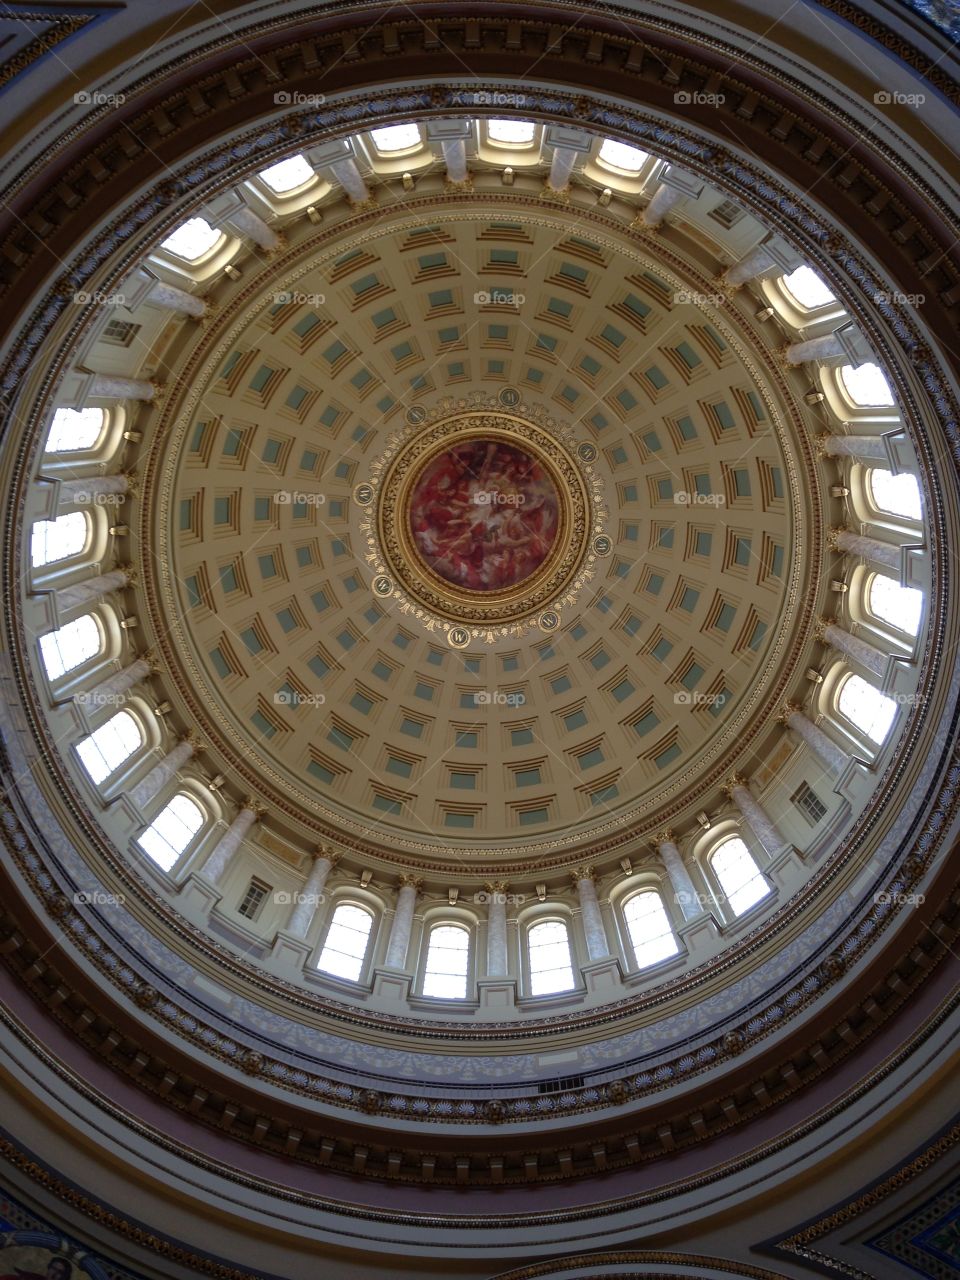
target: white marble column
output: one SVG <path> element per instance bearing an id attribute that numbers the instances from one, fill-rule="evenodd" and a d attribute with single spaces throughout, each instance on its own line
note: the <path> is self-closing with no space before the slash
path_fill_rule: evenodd
<path id="1" fill-rule="evenodd" d="M 129 791 L 129 798 L 139 809 L 145 809 L 154 798 L 175 775 L 180 768 L 194 755 L 196 748 L 195 740 L 189 736 L 183 739 L 138 782 Z"/>
<path id="2" fill-rule="evenodd" d="M 873 354 L 863 335 L 854 323 L 848 322 L 828 335 L 790 344 L 782 351 L 787 363 L 793 365 L 815 360 L 828 365 L 850 364 L 857 367 L 872 360 Z"/>
<path id="3" fill-rule="evenodd" d="M 727 284 L 738 287 L 753 280 L 774 276 L 789 274 L 801 264 L 802 258 L 783 240 L 777 236 L 771 236 L 763 243 L 757 246 L 742 259 L 723 273 L 723 279 Z"/>
<path id="4" fill-rule="evenodd" d="M 724 788 L 768 855 L 772 855 L 780 851 L 784 845 L 784 841 L 772 820 L 750 791 L 745 778 L 735 774 L 730 779 Z"/>
<path id="5" fill-rule="evenodd" d="M 665 830 L 658 833 L 656 837 L 656 848 L 669 878 L 676 902 L 680 907 L 684 920 L 688 920 L 699 916 L 703 909 L 698 895 L 671 831 Z"/>
<path id="6" fill-rule="evenodd" d="M 350 199 L 356 203 L 362 203 L 370 199 L 370 192 L 363 178 L 353 157 L 347 157 L 334 163 L 330 166 L 333 176 Z"/>
<path id="7" fill-rule="evenodd" d="M 887 670 L 889 656 L 872 644 L 851 633 L 834 622 L 820 619 L 817 626 L 818 636 L 826 643 L 864 667 L 877 677 L 882 678 Z"/>
<path id="8" fill-rule="evenodd" d="M 150 674 L 153 669 L 152 659 L 146 657 L 140 657 L 126 667 L 116 671 L 96 685 L 93 689 L 79 692 L 73 696 L 75 701 L 89 707 L 95 707 L 109 705 L 122 698 L 125 693 Z"/>
<path id="9" fill-rule="evenodd" d="M 835 550 L 848 554 L 859 556 L 883 565 L 895 570 L 895 576 L 899 577 L 901 562 L 901 547 L 857 534 L 845 529 L 835 529 L 830 531 L 829 540 Z"/>
<path id="10" fill-rule="evenodd" d="M 488 895 L 487 936 L 487 954 L 486 977 L 507 977 L 508 970 L 506 895 L 507 883 L 502 881 L 488 883 L 484 886 Z"/>
<path id="11" fill-rule="evenodd" d="M 385 960 L 385 967 L 405 971 L 412 932 L 416 900 L 421 883 L 419 879 L 409 875 L 402 876 L 390 932 Z"/>
<path id="12" fill-rule="evenodd" d="M 264 250 L 271 251 L 277 248 L 281 242 L 280 237 L 261 217 L 248 207 L 242 207 L 230 212 L 227 220 L 234 229 L 251 240 Z"/>
<path id="13" fill-rule="evenodd" d="M 111 592 L 129 585 L 135 581 L 135 573 L 131 567 L 121 567 L 99 576 L 82 581 L 60 589 L 56 593 L 57 612 L 61 616 L 75 609 L 92 604 Z"/>
<path id="14" fill-rule="evenodd" d="M 150 290 L 147 300 L 150 304 L 179 314 L 200 318 L 206 314 L 208 309 L 207 303 L 202 299 L 166 282 L 157 281 Z"/>
<path id="15" fill-rule="evenodd" d="M 306 939 L 319 906 L 323 899 L 323 891 L 330 872 L 341 856 L 325 846 L 313 853 L 313 864 L 302 889 L 295 899 L 286 928 L 286 932 L 300 939 Z"/>
<path id="16" fill-rule="evenodd" d="M 848 436 L 824 434 L 818 437 L 818 448 L 824 457 L 849 457 L 873 461 L 882 461 L 885 465 L 889 465 L 888 451 L 884 440 L 881 436 Z"/>
<path id="17" fill-rule="evenodd" d="M 688 198 L 684 192 L 661 183 L 644 209 L 641 216 L 642 223 L 649 227 L 657 227 L 661 225 L 666 215 L 678 205 Z"/>
<path id="18" fill-rule="evenodd" d="M 450 182 L 458 184 L 465 182 L 468 176 L 467 165 L 466 147 L 464 139 L 444 139 L 441 144 L 442 151 L 447 170 L 447 176 Z"/>
<path id="19" fill-rule="evenodd" d="M 792 704 L 787 704 L 781 716 L 783 723 L 799 737 L 815 754 L 826 767 L 838 774 L 845 768 L 851 758 L 849 754 L 808 718 L 799 708 Z"/>
<path id="20" fill-rule="evenodd" d="M 578 891 L 581 919 L 587 944 L 588 960 L 593 961 L 602 959 L 610 955 L 610 951 L 594 883 L 594 868 L 584 867 L 570 873 Z"/>
<path id="21" fill-rule="evenodd" d="M 102 505 L 98 501 L 113 495 L 124 496 L 130 492 L 130 477 L 122 474 L 92 476 L 82 479 L 60 480 L 58 493 L 60 506 L 91 505 Z"/>
<path id="22" fill-rule="evenodd" d="M 205 879 L 214 884 L 220 881 L 232 858 L 248 833 L 258 819 L 258 812 L 246 802 L 211 852 L 203 866 L 202 873 Z"/>
<path id="23" fill-rule="evenodd" d="M 558 146 L 554 148 L 548 182 L 551 189 L 558 192 L 564 191 L 568 186 L 575 162 L 579 152 L 571 148 Z"/>
<path id="24" fill-rule="evenodd" d="M 86 389 L 88 398 L 127 399 L 150 401 L 155 398 L 158 388 L 154 383 L 144 380 L 112 375 L 95 373 L 90 378 Z"/>

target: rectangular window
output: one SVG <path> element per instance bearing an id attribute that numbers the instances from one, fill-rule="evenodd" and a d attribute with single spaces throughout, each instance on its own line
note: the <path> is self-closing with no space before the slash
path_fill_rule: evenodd
<path id="1" fill-rule="evenodd" d="M 810 786 L 805 781 L 791 797 L 791 801 L 799 810 L 807 822 L 812 826 L 817 825 L 826 814 L 827 808 Z"/>
<path id="2" fill-rule="evenodd" d="M 258 918 L 271 887 L 260 881 L 252 879 L 237 909 L 239 914 L 247 919 L 254 920 Z"/>

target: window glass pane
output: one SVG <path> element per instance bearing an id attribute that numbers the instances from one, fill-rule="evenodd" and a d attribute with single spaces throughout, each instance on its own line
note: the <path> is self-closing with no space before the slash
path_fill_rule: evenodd
<path id="1" fill-rule="evenodd" d="M 882 743 L 890 730 L 896 711 L 896 703 L 858 675 L 852 675 L 843 680 L 838 699 L 839 711 L 876 744 Z"/>
<path id="2" fill-rule="evenodd" d="M 452 925 L 440 925 L 430 931 L 423 990 L 423 995 L 451 999 L 463 999 L 467 993 L 467 979 L 469 959 L 469 931 L 464 927 Z"/>
<path id="3" fill-rule="evenodd" d="M 919 486 L 916 478 L 911 473 L 901 473 L 897 475 L 883 468 L 872 468 L 869 473 L 869 482 L 872 499 L 878 509 L 910 519 L 919 520 L 921 516 L 921 503 Z"/>
<path id="4" fill-rule="evenodd" d="M 807 266 L 801 266 L 783 278 L 783 284 L 796 302 L 802 307 L 810 309 L 819 307 L 836 300 L 835 296 L 818 274 Z"/>
<path id="5" fill-rule="evenodd" d="M 765 897 L 772 891 L 762 875 L 756 863 L 743 841 L 738 837 L 733 837 L 722 843 L 712 855 L 709 862 L 734 915 L 740 915 Z"/>
<path id="6" fill-rule="evenodd" d="M 370 135 L 379 152 L 388 153 L 403 150 L 417 145 L 420 141 L 420 130 L 416 124 L 401 124 L 373 130 Z"/>
<path id="7" fill-rule="evenodd" d="M 52 681 L 94 657 L 101 651 L 102 641 L 100 627 L 92 615 L 85 615 L 53 632 L 41 637 L 39 642 L 41 655 L 47 675 Z"/>
<path id="8" fill-rule="evenodd" d="M 213 227 L 203 218 L 195 217 L 184 223 L 162 242 L 161 247 L 170 253 L 190 261 L 195 261 L 217 245 L 223 237 L 223 233 Z"/>
<path id="9" fill-rule="evenodd" d="M 491 141 L 513 143 L 528 143 L 533 140 L 536 126 L 533 122 L 501 119 L 493 119 L 488 121 L 487 128 L 488 137 Z"/>
<path id="10" fill-rule="evenodd" d="M 45 520 L 35 522 L 32 529 L 31 550 L 32 565 L 41 566 L 81 554 L 86 544 L 88 527 L 86 518 L 81 512 L 73 512 L 51 521 Z"/>
<path id="11" fill-rule="evenodd" d="M 104 410 L 96 408 L 85 408 L 78 411 L 68 408 L 60 408 L 54 413 L 45 449 L 49 453 L 76 451 L 92 448 L 101 435 L 105 419 Z"/>
<path id="12" fill-rule="evenodd" d="M 624 905 L 624 917 L 638 968 L 651 965 L 678 953 L 679 948 L 668 916 L 659 893 L 652 891 L 644 891 L 631 896 Z"/>
<path id="13" fill-rule="evenodd" d="M 342 904 L 336 909 L 323 946 L 317 967 L 324 972 L 356 982 L 361 973 L 373 921 L 372 916 L 368 911 L 350 904 Z"/>
<path id="14" fill-rule="evenodd" d="M 574 987 L 574 983 L 567 926 L 559 921 L 545 921 L 532 927 L 528 934 L 528 949 L 531 990 L 532 995 L 547 994 L 569 990 Z"/>
<path id="15" fill-rule="evenodd" d="M 648 158 L 648 154 L 637 148 L 612 139 L 606 139 L 599 150 L 598 159 L 612 166 L 631 173 L 637 173 Z"/>
<path id="16" fill-rule="evenodd" d="M 865 407 L 885 407 L 894 405 L 894 401 L 888 381 L 877 364 L 867 363 L 855 368 L 850 365 L 843 366 L 840 372 L 840 378 L 847 396 L 854 405 Z"/>
<path id="17" fill-rule="evenodd" d="M 315 172 L 303 155 L 298 154 L 280 162 L 260 172 L 259 176 L 276 194 L 282 194 L 300 187 L 315 177 Z"/>
<path id="18" fill-rule="evenodd" d="M 125 711 L 120 711 L 77 746 L 78 755 L 92 781 L 99 784 L 113 772 L 141 746 L 142 739 L 139 727 L 134 717 Z"/>
<path id="19" fill-rule="evenodd" d="M 923 603 L 923 595 L 921 590 L 903 587 L 886 575 L 876 574 L 871 577 L 868 592 L 868 608 L 875 617 L 911 635 L 916 635 L 919 629 Z"/>
<path id="20" fill-rule="evenodd" d="M 167 872 L 171 869 L 203 824 L 203 812 L 197 803 L 185 794 L 176 794 L 147 829 L 140 836 L 138 842 L 151 859 Z"/>

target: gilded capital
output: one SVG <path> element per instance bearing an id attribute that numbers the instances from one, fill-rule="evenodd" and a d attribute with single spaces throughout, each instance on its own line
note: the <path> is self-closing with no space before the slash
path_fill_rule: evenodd
<path id="1" fill-rule="evenodd" d="M 739 774 L 735 772 L 729 776 L 723 785 L 723 789 L 727 794 L 732 796 L 733 791 L 738 788 L 742 788 L 747 786 L 747 781 L 744 775 Z"/>
<path id="2" fill-rule="evenodd" d="M 422 878 L 410 873 L 405 873 L 400 876 L 400 888 L 411 886 L 418 892 L 422 887 Z"/>
<path id="3" fill-rule="evenodd" d="M 676 844 L 676 836 L 672 829 L 666 828 L 657 832 L 653 840 L 658 848 L 665 844 Z"/>
<path id="4" fill-rule="evenodd" d="M 786 724 L 792 716 L 802 714 L 800 706 L 792 702 L 785 703 L 778 716 L 778 723 Z"/>

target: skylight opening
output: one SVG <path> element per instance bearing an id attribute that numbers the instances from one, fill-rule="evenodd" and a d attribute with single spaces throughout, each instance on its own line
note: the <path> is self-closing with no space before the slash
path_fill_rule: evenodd
<path id="1" fill-rule="evenodd" d="M 97 408 L 85 408 L 79 411 L 69 408 L 63 407 L 57 409 L 53 417 L 44 452 L 51 453 L 73 452 L 91 449 L 98 441 L 103 429 L 105 418 L 104 410 Z"/>
<path id="2" fill-rule="evenodd" d="M 715 850 L 710 859 L 710 864 L 733 913 L 738 917 L 770 894 L 772 890 L 743 840 L 738 837 L 730 837 Z"/>
<path id="3" fill-rule="evenodd" d="M 851 365 L 842 366 L 840 373 L 841 381 L 845 392 L 851 403 L 859 407 L 887 407 L 895 404 L 890 386 L 883 372 L 876 364 L 867 363 L 855 368 Z"/>
<path id="4" fill-rule="evenodd" d="M 139 837 L 138 844 L 162 870 L 169 871 L 175 864 L 203 824 L 204 815 L 199 805 L 185 794 L 180 793 L 174 796 L 148 828 Z"/>
<path id="5" fill-rule="evenodd" d="M 920 520 L 922 511 L 919 486 L 916 477 L 906 472 L 895 475 L 888 470 L 881 468 L 872 468 L 868 478 L 872 499 L 878 509 L 894 515 L 913 520 Z"/>
<path id="6" fill-rule="evenodd" d="M 197 261 L 216 246 L 224 238 L 222 232 L 212 226 L 204 218 L 194 217 L 183 224 L 162 242 L 161 247 L 169 253 L 191 262 Z"/>
<path id="7" fill-rule="evenodd" d="M 137 722 L 129 712 L 121 711 L 77 745 L 77 753 L 88 775 L 95 784 L 101 783 L 126 761 L 142 744 L 142 736 Z"/>
<path id="8" fill-rule="evenodd" d="M 387 154 L 406 150 L 418 145 L 421 140 L 420 127 L 415 124 L 400 124 L 385 127 L 371 131 L 371 137 L 378 151 L 383 154 Z"/>
<path id="9" fill-rule="evenodd" d="M 890 731 L 896 712 L 896 703 L 858 675 L 851 675 L 845 679 L 841 687 L 837 705 L 841 713 L 873 742 L 878 745 L 882 744 Z"/>
<path id="10" fill-rule="evenodd" d="M 874 574 L 870 580 L 867 604 L 872 616 L 914 637 L 918 632 L 923 610 L 923 593 L 917 589 L 904 587 L 884 574 Z"/>
<path id="11" fill-rule="evenodd" d="M 487 134 L 489 139 L 494 142 L 514 144 L 528 144 L 532 142 L 535 136 L 536 126 L 533 122 L 505 119 L 492 119 L 487 122 Z"/>
<path id="12" fill-rule="evenodd" d="M 284 194 L 305 185 L 316 176 L 315 171 L 302 154 L 298 154 L 260 171 L 259 176 L 276 194 Z"/>
<path id="13" fill-rule="evenodd" d="M 620 170 L 626 173 L 635 174 L 639 172 L 649 157 L 647 153 L 633 146 L 611 139 L 605 139 L 598 153 L 598 160 L 609 166 Z"/>
<path id="14" fill-rule="evenodd" d="M 48 679 L 55 680 L 98 655 L 102 648 L 102 633 L 93 615 L 88 614 L 72 621 L 57 630 L 40 637 L 39 644 L 41 656 Z"/>
<path id="15" fill-rule="evenodd" d="M 79 512 L 71 512 L 52 521 L 46 520 L 37 521 L 33 526 L 31 540 L 31 558 L 33 566 L 39 567 L 79 555 L 84 549 L 87 541 L 88 529 L 86 516 Z"/>
<path id="16" fill-rule="evenodd" d="M 796 303 L 805 309 L 812 310 L 838 300 L 819 275 L 808 266 L 803 265 L 782 278 L 782 283 Z"/>

